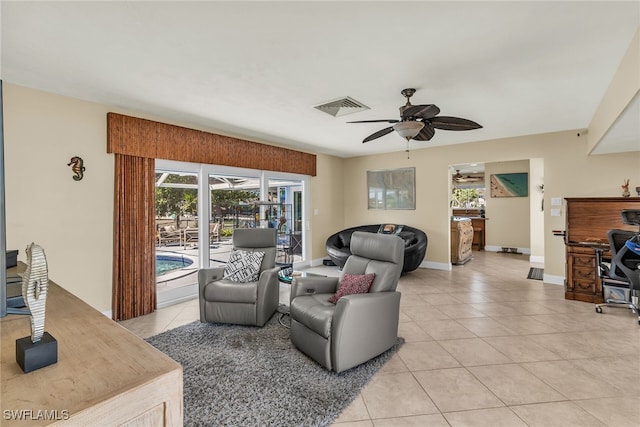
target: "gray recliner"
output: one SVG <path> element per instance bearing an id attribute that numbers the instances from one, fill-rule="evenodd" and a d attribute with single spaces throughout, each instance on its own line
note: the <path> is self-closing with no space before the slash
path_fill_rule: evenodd
<path id="1" fill-rule="evenodd" d="M 351 239 L 351 253 L 342 270 L 340 277 L 302 277 L 294 279 L 292 283 L 290 306 L 291 326 L 291 340 L 296 347 L 327 369 L 339 372 L 352 368 L 382 353 L 396 344 L 399 316 L 400 293 L 395 290 L 402 271 L 404 259 L 404 242 L 399 236 L 360 232 L 354 232 Z M 375 273 L 375 278 L 368 293 L 343 296 L 335 305 L 327 301 L 336 291 L 343 276 L 348 273 L 357 275 Z"/>
<path id="2" fill-rule="evenodd" d="M 224 267 L 203 269 L 198 270 L 200 314 L 200 322 L 224 323 L 263 326 L 270 318 L 277 309 L 279 296 L 278 267 L 275 267 L 276 247 L 276 229 L 235 229 L 233 235 L 233 248 L 250 252 L 265 252 L 261 265 L 258 281 L 245 283 L 239 283 L 224 278 Z"/>

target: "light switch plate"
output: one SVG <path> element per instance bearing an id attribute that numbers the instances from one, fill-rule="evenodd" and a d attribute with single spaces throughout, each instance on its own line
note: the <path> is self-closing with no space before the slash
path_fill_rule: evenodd
<path id="1" fill-rule="evenodd" d="M 561 216 L 561 210 L 559 209 L 551 209 L 550 211 L 550 215 L 553 216 Z"/>
<path id="2" fill-rule="evenodd" d="M 558 197 L 553 197 L 555 198 L 551 198 L 551 205 L 554 206 L 561 206 L 562 204 L 562 198 Z"/>

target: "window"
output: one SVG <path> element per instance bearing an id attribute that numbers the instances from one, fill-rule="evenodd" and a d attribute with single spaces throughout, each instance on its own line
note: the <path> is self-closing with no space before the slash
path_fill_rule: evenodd
<path id="1" fill-rule="evenodd" d="M 485 207 L 485 188 L 459 188 L 453 187 L 451 207 L 455 208 L 474 209 L 480 209 Z"/>

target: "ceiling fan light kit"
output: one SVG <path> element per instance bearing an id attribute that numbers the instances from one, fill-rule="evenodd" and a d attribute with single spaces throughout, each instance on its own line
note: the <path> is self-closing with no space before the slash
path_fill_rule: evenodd
<path id="1" fill-rule="evenodd" d="M 409 140 L 415 137 L 424 127 L 424 123 L 416 121 L 404 121 L 395 124 L 391 127 L 402 137 Z"/>
<path id="2" fill-rule="evenodd" d="M 454 182 L 459 183 L 466 183 L 479 182 L 484 181 L 484 176 L 479 174 L 463 176 L 460 172 L 460 170 L 456 170 L 456 175 L 455 173 L 452 177 Z"/>
<path id="3" fill-rule="evenodd" d="M 402 89 L 401 93 L 407 100 L 405 105 L 400 107 L 400 119 L 386 119 L 374 120 L 352 121 L 346 123 L 373 123 L 380 122 L 393 123 L 393 126 L 382 129 L 370 135 L 363 140 L 363 143 L 376 139 L 395 131 L 408 142 L 412 139 L 418 141 L 428 141 L 432 139 L 435 134 L 435 129 L 458 131 L 472 130 L 482 128 L 479 124 L 470 120 L 456 117 L 444 116 L 438 116 L 440 110 L 435 104 L 413 105 L 410 102 L 410 97 L 415 93 L 416 89 L 412 88 Z"/>

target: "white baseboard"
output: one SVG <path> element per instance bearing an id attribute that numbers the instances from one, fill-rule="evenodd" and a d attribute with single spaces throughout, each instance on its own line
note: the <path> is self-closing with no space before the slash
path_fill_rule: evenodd
<path id="1" fill-rule="evenodd" d="M 102 311 L 103 316 L 104 315 L 110 319 L 114 318 L 113 317 L 112 312 L 112 310 L 105 310 L 107 311 Z"/>
<path id="2" fill-rule="evenodd" d="M 565 278 L 564 276 L 558 276 L 546 274 L 544 274 L 543 277 L 543 283 L 547 284 L 551 284 L 564 286 Z"/>
<path id="3" fill-rule="evenodd" d="M 310 262 L 296 262 L 293 264 L 293 268 L 296 270 L 300 270 L 311 267 L 312 266 Z"/>
<path id="4" fill-rule="evenodd" d="M 323 264 L 324 259 L 326 259 L 329 257 L 327 256 L 323 258 L 318 258 L 311 260 L 310 259 L 309 266 L 311 267 L 322 266 Z"/>
<path id="5" fill-rule="evenodd" d="M 438 270 L 451 271 L 452 267 L 451 263 L 443 263 L 428 261 L 423 261 L 419 266 L 419 268 L 423 268 L 434 269 Z"/>

